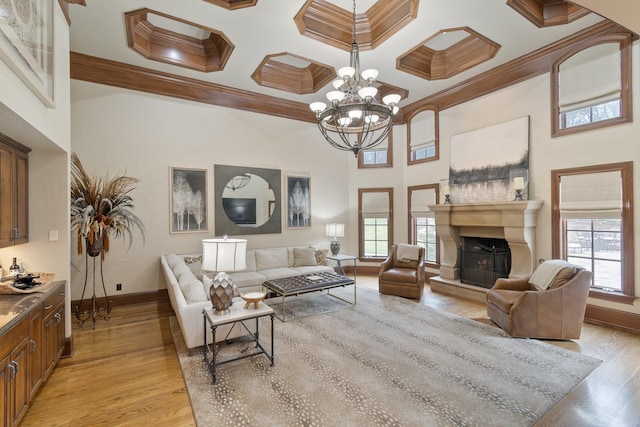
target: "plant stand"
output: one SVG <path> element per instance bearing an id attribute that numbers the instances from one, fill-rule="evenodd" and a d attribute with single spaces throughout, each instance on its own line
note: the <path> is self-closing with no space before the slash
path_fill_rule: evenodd
<path id="1" fill-rule="evenodd" d="M 78 321 L 78 325 L 81 326 L 89 319 L 91 319 L 93 323 L 93 328 L 95 329 L 96 318 L 100 317 L 107 321 L 112 308 L 112 301 L 107 294 L 103 274 L 103 263 L 101 255 L 99 253 L 95 256 L 89 255 L 89 251 L 85 251 L 85 277 L 81 300 L 75 308 L 75 314 Z M 85 293 L 89 276 L 89 260 L 90 256 L 93 259 L 92 264 L 92 287 L 93 293 L 90 302 L 90 308 L 86 310 L 81 310 L 84 300 Z M 100 258 L 99 262 L 100 278 L 107 306 L 103 307 L 98 306 L 96 291 L 96 258 Z"/>

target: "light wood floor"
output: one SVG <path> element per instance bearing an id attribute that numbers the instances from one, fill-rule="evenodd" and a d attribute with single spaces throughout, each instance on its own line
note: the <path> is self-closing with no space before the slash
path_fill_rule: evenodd
<path id="1" fill-rule="evenodd" d="M 172 313 L 169 304 L 145 304 L 136 306 L 114 307 L 109 322 L 99 321 L 96 328 L 74 326 L 76 352 L 73 357 L 61 361 L 47 382 L 41 389 L 20 426 L 195 426 L 190 406 L 169 328 L 169 318 Z M 604 363 L 544 416 L 536 426 L 640 426 L 640 335 L 585 323 L 581 339 L 576 341 L 547 341 L 553 344 L 602 359 Z M 420 303 L 466 317 L 488 322 L 484 304 L 455 297 L 432 293 L 427 285 Z M 358 277 L 358 286 L 377 288 L 377 277 Z"/>

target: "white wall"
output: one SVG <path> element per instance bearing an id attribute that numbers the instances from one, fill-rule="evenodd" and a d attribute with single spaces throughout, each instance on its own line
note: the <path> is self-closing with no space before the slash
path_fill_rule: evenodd
<path id="1" fill-rule="evenodd" d="M 286 199 L 284 181 L 286 174 L 309 175 L 311 180 L 312 227 L 307 229 L 287 229 L 283 210 L 282 233 L 246 236 L 249 248 L 312 244 L 319 248 L 328 248 L 331 238 L 324 236 L 325 224 L 329 222 L 346 222 L 348 201 L 348 163 L 356 162 L 353 158 L 330 147 L 322 138 L 316 125 L 121 89 L 79 81 L 71 81 L 73 135 L 72 150 L 78 154 L 86 169 L 97 176 L 122 172 L 142 180 L 132 195 L 135 202 L 135 212 L 143 221 L 147 230 L 145 246 L 138 236 L 129 251 L 122 240 L 113 240 L 103 266 L 108 293 L 114 293 L 116 283 L 123 283 L 122 293 L 153 291 L 165 287 L 160 268 L 160 254 L 201 252 L 201 239 L 214 236 L 215 226 L 213 207 L 213 164 L 280 169 L 283 182 L 282 200 Z M 207 169 L 208 233 L 170 234 L 169 187 L 170 167 Z M 79 298 L 84 280 L 84 257 L 78 257 L 72 247 L 72 261 L 80 270 L 73 269 L 71 278 L 73 299 Z M 352 249 L 345 242 L 345 252 Z"/>

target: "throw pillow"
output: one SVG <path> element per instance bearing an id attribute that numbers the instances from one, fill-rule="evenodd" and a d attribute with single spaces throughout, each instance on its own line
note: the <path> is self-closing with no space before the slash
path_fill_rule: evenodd
<path id="1" fill-rule="evenodd" d="M 315 254 L 315 250 L 311 247 L 307 248 L 293 248 L 294 258 L 294 267 L 305 266 L 313 266 L 317 265 Z"/>
<path id="2" fill-rule="evenodd" d="M 186 264 L 196 277 L 200 280 L 202 279 L 201 267 L 202 263 L 202 256 L 185 256 L 184 259 L 185 264 Z"/>
<path id="3" fill-rule="evenodd" d="M 327 265 L 327 262 L 326 258 L 328 254 L 329 250 L 327 249 L 320 249 L 315 251 L 316 264 L 319 265 Z"/>

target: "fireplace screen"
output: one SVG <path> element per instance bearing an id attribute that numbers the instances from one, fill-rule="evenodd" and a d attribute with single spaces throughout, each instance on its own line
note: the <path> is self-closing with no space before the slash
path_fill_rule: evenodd
<path id="1" fill-rule="evenodd" d="M 460 250 L 459 256 L 460 264 L 460 280 L 462 283 L 469 284 L 486 288 L 491 288 L 495 282 L 497 278 L 508 277 L 511 267 L 511 254 L 507 241 L 503 239 L 474 238 L 464 237 Z"/>

